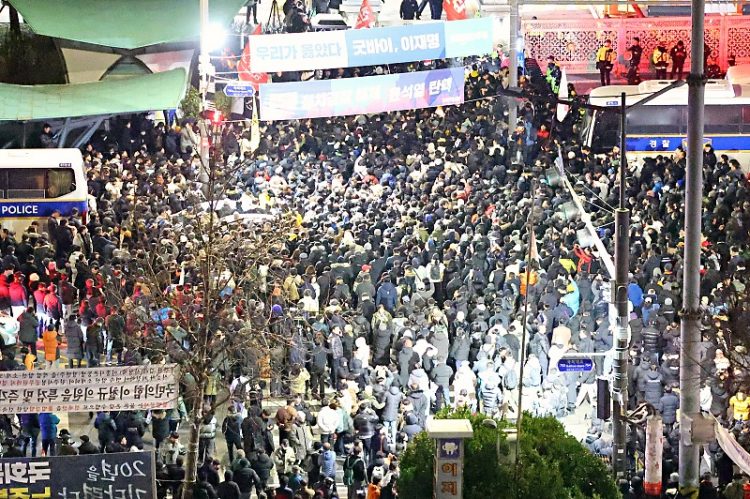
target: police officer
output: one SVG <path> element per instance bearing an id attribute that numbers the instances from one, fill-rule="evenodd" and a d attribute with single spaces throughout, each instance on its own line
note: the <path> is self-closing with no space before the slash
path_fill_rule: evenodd
<path id="1" fill-rule="evenodd" d="M 642 45 L 641 47 L 639 37 L 633 37 L 633 43 L 627 50 L 630 54 L 629 69 L 627 75 L 627 80 L 629 85 L 635 85 L 640 83 L 639 67 L 643 50 Z"/>
<path id="2" fill-rule="evenodd" d="M 607 39 L 604 43 L 604 45 L 597 50 L 596 59 L 596 66 L 600 73 L 601 86 L 610 85 L 610 75 L 612 70 L 615 57 L 615 53 L 611 45 L 611 40 Z"/>

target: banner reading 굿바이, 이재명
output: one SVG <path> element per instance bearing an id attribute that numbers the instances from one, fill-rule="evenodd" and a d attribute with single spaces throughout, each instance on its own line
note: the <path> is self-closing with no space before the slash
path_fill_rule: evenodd
<path id="1" fill-rule="evenodd" d="M 356 30 L 347 30 L 254 36 L 248 40 L 250 51 L 250 67 L 253 72 L 299 71 L 387 64 L 488 54 L 492 52 L 496 39 L 497 23 L 492 17 L 449 22 L 437 22 Z"/>
<path id="2" fill-rule="evenodd" d="M 464 67 L 437 70 L 355 78 L 269 84 L 260 86 L 260 118 L 265 121 L 300 119 L 361 114 L 368 114 L 460 104 L 464 99 Z"/>

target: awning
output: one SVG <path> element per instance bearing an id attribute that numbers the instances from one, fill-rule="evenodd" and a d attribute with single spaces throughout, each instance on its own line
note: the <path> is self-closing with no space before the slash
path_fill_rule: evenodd
<path id="1" fill-rule="evenodd" d="M 0 121 L 18 120 L 22 121 L 45 120 L 59 118 L 133 113 L 176 108 L 185 93 L 187 82 L 187 73 L 182 67 L 170 71 L 135 77 L 87 83 L 60 85 L 39 85 L 31 86 L 0 84 Z"/>
<path id="2" fill-rule="evenodd" d="M 200 23 L 199 0 L 58 0 L 50 1 L 28 0 L 10 0 L 13 5 L 37 34 L 115 48 L 132 49 L 158 44 L 198 40 L 200 33 Z M 209 23 L 228 26 L 246 0 L 209 0 Z"/>

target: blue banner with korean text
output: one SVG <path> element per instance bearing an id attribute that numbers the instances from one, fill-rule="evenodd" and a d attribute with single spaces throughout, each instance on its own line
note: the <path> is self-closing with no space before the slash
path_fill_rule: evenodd
<path id="1" fill-rule="evenodd" d="M 398 63 L 488 54 L 492 52 L 496 37 L 495 20 L 489 17 L 449 22 L 435 22 L 356 30 L 344 30 L 324 32 L 311 32 L 300 34 L 281 34 L 253 36 L 249 40 L 251 56 L 250 61 L 251 72 L 302 71 Z"/>
<path id="2" fill-rule="evenodd" d="M 130 499 L 156 499 L 155 482 L 155 467 L 154 452 L 134 452 L 80 455 L 37 458 L 17 458 L 0 460 L 0 498 L 23 498 L 40 499 L 47 498 L 70 499 L 105 498 Z"/>
<path id="3" fill-rule="evenodd" d="M 260 85 L 260 118 L 266 121 L 366 114 L 460 104 L 464 99 L 464 67 L 447 69 L 355 78 L 270 84 Z"/>

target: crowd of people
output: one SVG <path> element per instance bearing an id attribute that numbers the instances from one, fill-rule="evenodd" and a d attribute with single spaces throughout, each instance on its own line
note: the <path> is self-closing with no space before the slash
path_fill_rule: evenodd
<path id="1" fill-rule="evenodd" d="M 561 148 L 567 173 L 587 203 L 605 246 L 613 248 L 612 209 L 619 195 L 616 179 L 619 151 L 595 156 L 574 134 L 582 115 L 574 111 L 561 123 L 554 123 L 550 89 L 540 75 L 520 79 L 529 99 L 519 109 L 519 122 L 507 125 L 508 103 L 497 95 L 507 84 L 507 67 L 495 70 L 492 61 L 477 60 L 466 66 L 466 104 L 438 109 L 264 124 L 257 151 L 240 123 L 225 126 L 222 141 L 224 160 L 238 167 L 225 192 L 258 200 L 257 206 L 299 214 L 298 233 L 287 241 L 283 260 L 272 269 L 280 278 L 261 291 L 273 320 L 272 331 L 288 340 L 270 355 L 277 376 L 266 386 L 244 382 L 258 367 L 240 365 L 226 386 L 213 386 L 206 399 L 223 390 L 232 395 L 225 417 L 208 410 L 200 427 L 200 466 L 196 497 L 332 498 L 344 484 L 349 499 L 398 497 L 399 454 L 441 408 L 466 406 L 492 417 L 515 417 L 521 388 L 523 411 L 560 418 L 583 411 L 593 423 L 585 444 L 603 457 L 611 453 L 611 437 L 595 411 L 596 377 L 611 371 L 610 277 L 597 250 L 577 239 L 582 222 L 561 213 L 570 193 L 545 178 Z M 91 205 L 87 218 L 56 216 L 22 234 L 0 233 L 4 272 L 0 277 L 0 310 L 17 321 L 19 349 L 5 341 L 2 369 L 41 368 L 35 356 L 44 356 L 47 368 L 57 369 L 61 343 L 71 366 L 174 361 L 131 345 L 142 334 L 128 316 L 133 311 L 111 299 L 113 285 L 125 299 L 148 306 L 150 293 L 176 293 L 200 310 L 199 273 L 193 270 L 196 233 L 176 233 L 168 221 L 201 201 L 198 129 L 187 123 L 180 132 L 142 120 L 125 125 L 116 146 L 99 136 L 85 151 Z M 631 237 L 629 408 L 646 403 L 662 414 L 667 434 L 664 456 L 665 494 L 677 469 L 679 389 L 679 317 L 682 277 L 682 238 L 685 155 L 681 150 L 630 164 L 627 197 L 633 218 Z M 701 290 L 703 298 L 702 408 L 733 429 L 741 445 L 750 446 L 750 410 L 744 338 L 749 314 L 746 263 L 750 201 L 748 180 L 737 161 L 704 149 L 706 184 Z M 178 493 L 184 478 L 185 447 L 178 426 L 189 410 L 182 402 L 170 411 L 99 413 L 95 417 L 99 446 L 83 435 L 80 445 L 58 432 L 55 414 L 22 414 L 5 421 L 8 436 L 18 424 L 21 438 L 5 440 L 5 456 L 36 455 L 38 435 L 45 453 L 117 452 L 141 447 L 149 429 L 160 461 L 157 471 L 160 497 Z M 132 261 L 161 244 L 169 245 L 175 262 L 163 290 L 147 290 Z M 639 458 L 645 447 L 643 428 L 634 424 L 628 434 L 632 481 L 622 484 L 626 497 L 644 498 Z M 733 463 L 713 444 L 703 452 L 704 471 L 718 477 L 719 489 L 733 486 Z M 557 362 L 568 353 L 597 353 L 593 372 L 561 372 Z M 223 304 L 235 310 L 233 321 L 253 321 L 253 311 L 238 293 Z M 170 335 L 153 312 L 149 335 Z M 44 353 L 36 352 L 38 338 L 43 339 Z M 717 490 L 709 478 L 701 488 Z"/>

